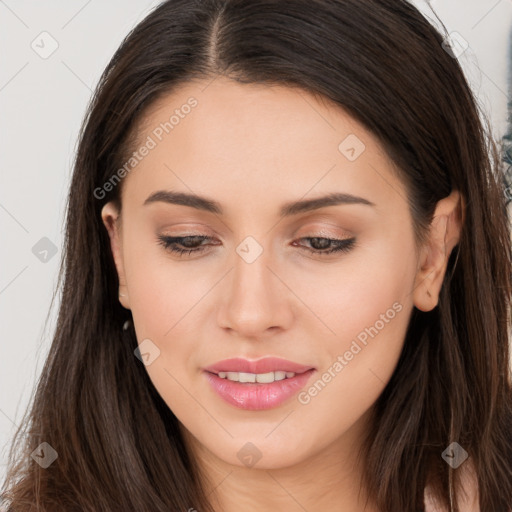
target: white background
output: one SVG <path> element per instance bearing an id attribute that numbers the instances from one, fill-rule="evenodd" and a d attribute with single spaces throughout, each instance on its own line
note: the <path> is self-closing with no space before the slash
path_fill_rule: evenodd
<path id="1" fill-rule="evenodd" d="M 63 239 L 64 208 L 78 132 L 88 101 L 102 71 L 125 35 L 158 3 L 133 0 L 88 0 L 33 2 L 22 0 L 0 0 L 0 45 L 2 49 L 2 64 L 0 68 L 0 262 L 0 481 L 4 478 L 7 450 L 15 427 L 28 403 L 49 347 L 59 301 L 58 295 L 46 329 L 43 329 L 56 281 Z M 460 59 L 469 80 L 486 112 L 491 116 L 496 138 L 503 135 L 507 125 L 507 71 L 509 36 L 512 18 L 512 0 L 431 0 L 431 4 L 450 32 L 457 31 L 470 45 Z M 49 57 L 43 60 L 30 46 L 46 30 L 58 43 L 58 49 Z M 57 248 L 57 253 L 44 264 L 32 252 L 32 247 L 43 237 L 50 239 Z M 415 4 L 428 13 L 428 4 L 422 0 L 416 0 Z"/>

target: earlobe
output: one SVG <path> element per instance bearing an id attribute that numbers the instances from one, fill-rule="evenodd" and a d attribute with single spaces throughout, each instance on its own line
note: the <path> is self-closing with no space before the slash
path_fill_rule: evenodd
<path id="1" fill-rule="evenodd" d="M 103 207 L 101 213 L 102 220 L 108 233 L 110 241 L 110 246 L 118 275 L 119 285 L 119 302 L 127 309 L 129 309 L 129 299 L 126 281 L 125 277 L 122 250 L 120 222 L 120 215 L 118 207 L 112 202 L 108 202 Z"/>
<path id="2" fill-rule="evenodd" d="M 447 267 L 450 255 L 454 247 L 459 243 L 464 215 L 464 204 L 463 199 L 459 192 L 454 190 L 451 194 L 438 202 L 431 225 L 428 242 L 422 249 L 418 263 L 418 268 L 413 291 L 414 304 L 420 311 L 430 311 L 436 307 Z"/>

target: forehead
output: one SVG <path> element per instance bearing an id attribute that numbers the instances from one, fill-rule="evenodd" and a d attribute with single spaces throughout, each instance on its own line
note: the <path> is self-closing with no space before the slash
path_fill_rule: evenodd
<path id="1" fill-rule="evenodd" d="M 157 100 L 146 112 L 138 128 L 138 141 L 133 150 L 147 148 L 124 179 L 123 198 L 141 205 L 147 196 L 158 189 L 173 189 L 216 197 L 222 203 L 238 202 L 253 203 L 264 198 L 266 204 L 333 192 L 344 192 L 365 197 L 383 209 L 387 203 L 405 202 L 406 193 L 393 168 L 393 164 L 375 136 L 337 105 L 327 99 L 297 88 L 259 84 L 243 84 L 218 76 L 215 80 L 190 82 Z"/>

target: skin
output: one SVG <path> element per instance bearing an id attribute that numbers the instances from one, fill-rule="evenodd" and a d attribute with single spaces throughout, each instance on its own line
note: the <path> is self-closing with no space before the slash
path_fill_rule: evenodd
<path id="1" fill-rule="evenodd" d="M 180 421 L 183 434 L 203 470 L 212 501 L 218 511 L 332 510 L 378 512 L 360 487 L 361 468 L 356 456 L 372 414 L 372 407 L 392 375 L 399 358 L 413 306 L 425 312 L 435 308 L 450 252 L 458 240 L 461 225 L 459 193 L 455 191 L 438 203 L 428 242 L 416 250 L 406 191 L 378 140 L 339 107 L 296 88 L 237 83 L 218 76 L 213 82 L 190 82 L 156 102 L 146 113 L 138 133 L 141 143 L 192 95 L 199 102 L 122 181 L 122 214 L 109 202 L 101 210 L 119 277 L 121 305 L 131 310 L 138 342 L 149 338 L 161 352 L 146 369 L 157 390 Z M 201 368 L 223 359 L 238 356 L 253 360 L 272 355 L 317 368 L 306 390 L 351 347 L 352 341 L 366 328 L 374 325 L 396 303 L 403 306 L 328 384 L 305 405 L 293 397 L 277 408 L 263 411 L 246 411 L 227 404 L 210 387 Z M 317 197 L 333 192 L 347 192 L 374 202 L 375 207 L 358 204 L 340 204 L 281 218 L 278 209 L 286 202 Z M 147 197 L 158 189 L 191 192 L 219 201 L 225 213 L 221 215 L 163 202 L 142 205 Z M 171 236 L 211 235 L 204 252 L 184 257 L 172 254 L 157 241 L 160 234 Z M 356 237 L 356 244 L 350 251 L 314 256 L 306 248 L 319 248 L 304 236 L 340 239 Z M 351 133 L 366 145 L 358 158 L 351 162 L 337 147 Z M 235 251 L 247 236 L 253 237 L 264 251 L 250 264 Z M 241 462 L 236 453 L 246 453 L 251 442 L 262 456 L 252 468 Z"/>

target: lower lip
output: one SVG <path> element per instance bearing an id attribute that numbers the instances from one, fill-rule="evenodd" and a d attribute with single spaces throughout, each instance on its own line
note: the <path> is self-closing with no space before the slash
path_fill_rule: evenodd
<path id="1" fill-rule="evenodd" d="M 220 378 L 215 374 L 208 372 L 204 372 L 207 378 L 214 391 L 223 399 L 235 407 L 247 410 L 264 410 L 277 407 L 300 391 L 304 387 L 311 376 L 315 372 L 315 368 L 300 374 L 297 374 L 293 377 L 267 384 L 259 383 L 243 383 L 231 381 L 225 378 Z"/>

